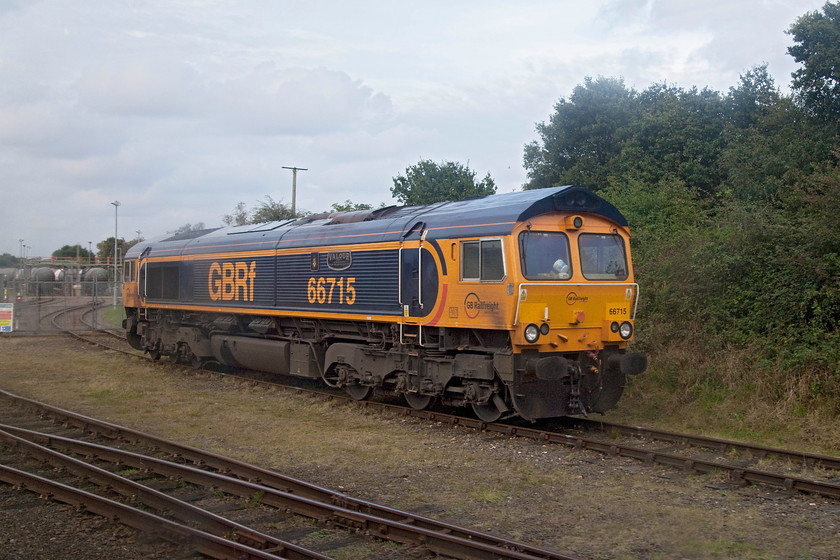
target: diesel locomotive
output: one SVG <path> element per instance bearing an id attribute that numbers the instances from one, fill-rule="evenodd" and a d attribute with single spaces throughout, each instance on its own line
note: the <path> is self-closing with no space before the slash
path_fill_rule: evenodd
<path id="1" fill-rule="evenodd" d="M 630 376 L 646 370 L 646 355 L 626 350 L 633 337 L 639 289 L 633 278 L 627 221 L 615 207 L 584 187 L 566 186 L 494 195 L 474 200 L 317 215 L 283 221 L 189 232 L 141 242 L 126 252 L 124 275 L 125 330 L 132 347 L 198 366 L 209 361 L 277 374 L 318 378 L 358 399 L 366 399 L 374 389 L 403 397 L 409 405 L 422 410 L 436 400 L 450 406 L 470 406 L 479 418 L 488 422 L 517 415 L 527 420 L 606 411 L 616 404 Z"/>

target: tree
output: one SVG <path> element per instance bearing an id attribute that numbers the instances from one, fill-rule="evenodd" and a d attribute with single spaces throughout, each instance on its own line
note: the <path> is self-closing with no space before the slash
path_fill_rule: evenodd
<path id="1" fill-rule="evenodd" d="M 112 236 L 96 244 L 97 250 L 97 255 L 103 259 L 114 259 L 114 237 Z M 125 255 L 126 250 L 130 247 L 123 238 L 118 238 L 117 246 L 120 257 Z"/>
<path id="2" fill-rule="evenodd" d="M 803 66 L 792 74 L 793 78 L 792 87 L 803 104 L 812 115 L 826 122 L 840 124 L 840 3 L 826 2 L 821 13 L 817 11 L 807 13 L 797 19 L 786 32 L 792 36 L 795 44 L 788 48 L 788 53 Z"/>
<path id="3" fill-rule="evenodd" d="M 331 206 L 331 212 L 345 212 L 349 211 L 370 210 L 373 208 L 372 205 L 364 203 L 354 203 L 348 199 L 343 203 L 333 203 Z"/>
<path id="4" fill-rule="evenodd" d="M 598 190 L 606 186 L 611 162 L 621 153 L 621 132 L 636 115 L 639 109 L 638 96 L 634 90 L 626 88 L 622 79 L 601 77 L 594 79 L 586 77 L 583 85 L 577 85 L 568 100 L 560 99 L 555 105 L 555 112 L 548 123 L 537 124 L 537 130 L 542 142 L 533 142 L 525 147 L 524 162 L 530 181 L 525 185 L 526 189 L 542 188 L 565 184 L 574 184 Z"/>
<path id="5" fill-rule="evenodd" d="M 783 203 L 779 196 L 789 191 L 806 176 L 814 172 L 821 161 L 825 161 L 830 155 L 833 144 L 824 132 L 825 125 L 808 118 L 804 109 L 787 96 L 781 96 L 776 104 L 754 112 L 752 124 L 743 128 L 728 126 L 725 133 L 726 145 L 721 154 L 720 163 L 725 180 L 718 192 L 748 201 L 777 205 Z"/>
<path id="6" fill-rule="evenodd" d="M 52 257 L 69 257 L 74 258 L 78 257 L 87 259 L 88 257 L 93 255 L 87 249 L 82 247 L 79 243 L 73 246 L 65 245 L 62 248 L 57 250 L 52 253 Z"/>
<path id="7" fill-rule="evenodd" d="M 665 84 L 654 84 L 641 93 L 626 89 L 621 79 L 599 77 L 596 81 L 586 77 L 585 83 L 576 87 L 568 101 L 560 99 L 549 122 L 536 126 L 542 142 L 533 142 L 525 147 L 524 161 L 530 181 L 524 188 L 540 188 L 563 184 L 575 184 L 599 191 L 616 182 L 620 183 L 630 179 L 656 185 L 666 178 L 676 179 L 702 192 L 714 192 L 720 182 L 719 155 L 723 145 L 722 132 L 726 123 L 723 117 L 726 107 L 720 93 L 706 88 L 686 90 Z"/>
<path id="8" fill-rule="evenodd" d="M 245 207 L 245 203 L 241 201 L 237 203 L 237 204 L 232 214 L 225 214 L 222 219 L 223 223 L 229 226 L 240 226 L 248 224 L 248 213 Z"/>
<path id="9" fill-rule="evenodd" d="M 204 222 L 199 222 L 194 224 L 187 223 L 172 231 L 167 231 L 167 234 L 176 235 L 193 232 L 197 232 L 206 229 Z"/>
<path id="10" fill-rule="evenodd" d="M 17 264 L 18 259 L 12 255 L 8 253 L 3 253 L 0 257 L 0 267 L 11 267 Z"/>
<path id="11" fill-rule="evenodd" d="M 730 123 L 739 128 L 744 128 L 755 123 L 761 116 L 765 114 L 780 102 L 781 97 L 773 79 L 768 71 L 768 67 L 766 63 L 754 67 L 740 76 L 740 84 L 736 87 L 730 87 L 726 100 L 728 116 Z"/>
<path id="12" fill-rule="evenodd" d="M 245 203 L 241 201 L 237 203 L 233 213 L 224 215 L 222 219 L 223 223 L 229 226 L 240 226 L 244 225 L 286 220 L 295 217 L 308 216 L 310 212 L 298 208 L 296 212 L 297 216 L 292 216 L 291 207 L 279 201 L 274 201 L 270 195 L 265 195 L 266 200 L 261 202 L 249 211 L 246 210 Z"/>
<path id="13" fill-rule="evenodd" d="M 286 205 L 279 201 L 274 201 L 271 196 L 267 195 L 265 197 L 266 201 L 260 202 L 256 208 L 252 210 L 251 223 L 263 223 L 275 221 L 280 221 L 301 216 L 307 215 L 308 211 L 302 210 L 296 212 L 297 216 L 293 214 L 290 205 Z"/>
<path id="14" fill-rule="evenodd" d="M 437 202 L 460 200 L 490 195 L 496 193 L 496 186 L 489 173 L 480 182 L 476 183 L 475 178 L 476 173 L 458 162 L 445 161 L 438 164 L 430 160 L 422 160 L 416 164 L 407 168 L 405 176 L 399 175 L 393 178 L 394 185 L 391 189 L 392 195 L 404 205 L 422 205 Z"/>
<path id="15" fill-rule="evenodd" d="M 720 183 L 719 156 L 723 141 L 721 136 L 725 125 L 723 114 L 725 107 L 723 100 L 718 92 L 708 89 L 699 90 L 695 87 L 689 90 L 655 83 L 637 97 L 639 105 L 631 119 L 615 133 L 617 147 L 621 153 L 605 163 L 598 161 L 592 163 L 593 169 L 604 168 L 597 173 L 607 176 L 606 184 L 612 176 L 618 176 L 620 181 L 630 176 L 655 185 L 666 178 L 675 178 L 702 192 L 710 193 L 715 191 Z"/>

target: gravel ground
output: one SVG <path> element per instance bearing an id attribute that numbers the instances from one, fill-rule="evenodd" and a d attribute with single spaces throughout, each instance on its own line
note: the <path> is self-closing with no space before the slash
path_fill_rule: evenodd
<path id="1" fill-rule="evenodd" d="M 708 558 L 827 559 L 840 557 L 840 503 L 818 497 L 780 492 L 764 487 L 731 485 L 720 475 L 701 476 L 630 460 L 413 420 L 387 413 L 371 413 L 356 407 L 308 400 L 173 367 L 80 348 L 62 338 L 0 338 L 0 388 L 233 456 L 366 499 L 590 559 L 669 558 Z M 25 499 L 19 490 L 0 484 L 0 559 L 191 557 L 189 551 L 166 545 L 108 521 L 42 500 Z"/>
<path id="2" fill-rule="evenodd" d="M 127 560 L 165 558 L 188 558 L 192 554 L 188 548 L 179 548 L 169 543 L 160 541 L 113 521 L 77 510 L 71 506 L 54 502 L 37 496 L 25 490 L 17 489 L 0 483 L 0 559 L 9 560 L 64 559 L 122 559 Z"/>

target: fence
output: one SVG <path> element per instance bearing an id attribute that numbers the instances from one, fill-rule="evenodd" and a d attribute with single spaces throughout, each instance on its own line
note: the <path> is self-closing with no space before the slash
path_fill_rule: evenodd
<path id="1" fill-rule="evenodd" d="M 24 333 L 37 333 L 58 332 L 66 329 L 82 331 L 87 330 L 119 328 L 120 322 L 122 284 L 110 282 L 50 282 L 24 281 L 7 285 L 4 290 L 5 303 L 13 303 L 13 332 Z M 115 288 L 116 292 L 117 311 L 113 312 Z"/>

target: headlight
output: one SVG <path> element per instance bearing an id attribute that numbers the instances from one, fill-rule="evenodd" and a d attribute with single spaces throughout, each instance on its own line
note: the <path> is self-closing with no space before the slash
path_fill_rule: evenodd
<path id="1" fill-rule="evenodd" d="M 610 326 L 610 328 L 611 332 L 616 333 L 618 332 L 620 327 L 618 322 L 612 322 Z"/>
<path id="2" fill-rule="evenodd" d="M 540 333 L 543 335 L 548 335 L 550 331 L 550 328 L 548 323 L 542 323 L 540 327 Z"/>
<path id="3" fill-rule="evenodd" d="M 619 334 L 622 339 L 627 340 L 632 336 L 633 332 L 633 327 L 631 323 L 627 322 L 622 322 L 619 328 Z"/>
<path id="4" fill-rule="evenodd" d="M 531 343 L 535 343 L 538 339 L 540 334 L 539 327 L 534 324 L 529 324 L 524 331 L 524 336 L 527 342 Z"/>

